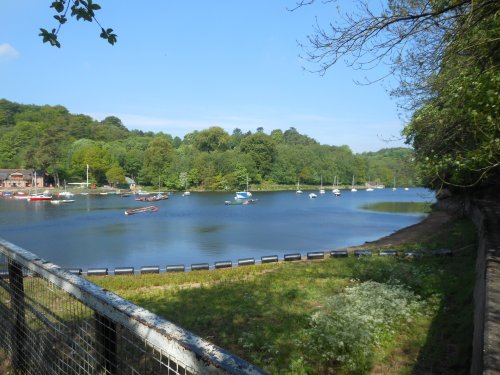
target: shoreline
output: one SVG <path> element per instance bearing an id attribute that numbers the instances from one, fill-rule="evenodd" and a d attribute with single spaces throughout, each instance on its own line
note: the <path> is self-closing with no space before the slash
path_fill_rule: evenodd
<path id="1" fill-rule="evenodd" d="M 454 216 L 448 212 L 437 210 L 433 210 L 420 222 L 393 232 L 393 233 L 373 241 L 366 241 L 365 244 L 346 247 L 341 249 L 350 251 L 359 250 L 365 250 L 377 248 L 387 248 L 404 244 L 417 242 L 421 239 L 426 237 L 436 232 L 440 228 L 453 220 Z"/>

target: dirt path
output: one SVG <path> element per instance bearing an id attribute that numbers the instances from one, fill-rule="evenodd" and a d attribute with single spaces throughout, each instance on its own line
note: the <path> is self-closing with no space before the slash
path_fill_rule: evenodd
<path id="1" fill-rule="evenodd" d="M 437 229 L 451 221 L 453 217 L 451 214 L 443 211 L 433 211 L 421 222 L 397 231 L 392 234 L 374 241 L 365 242 L 365 244 L 357 246 L 348 247 L 347 250 L 354 250 L 387 247 L 395 246 L 407 243 L 416 242 L 436 232 Z"/>

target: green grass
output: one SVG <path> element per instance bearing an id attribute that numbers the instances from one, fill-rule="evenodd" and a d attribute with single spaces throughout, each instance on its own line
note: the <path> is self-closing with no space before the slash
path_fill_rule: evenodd
<path id="1" fill-rule="evenodd" d="M 453 257 L 426 256 L 415 260 L 387 257 L 328 259 L 322 261 L 272 264 L 206 271 L 153 275 L 119 276 L 90 279 L 98 284 L 229 350 L 273 374 L 356 373 L 368 373 L 374 371 L 381 373 L 468 373 L 472 336 L 472 297 L 476 243 L 475 229 L 469 221 L 460 220 L 421 242 L 397 247 L 399 251 L 418 249 L 430 254 L 432 250 L 444 247 L 453 250 Z M 358 328 L 361 323 L 371 327 L 368 338 Z M 344 323 L 338 327 L 339 317 L 334 314 L 344 310 Z M 348 309 L 353 305 L 359 306 L 354 313 Z M 392 314 L 400 309 L 404 314 Z M 332 337 L 336 337 L 334 342 L 327 341 Z M 362 341 L 364 346 L 354 344 Z M 382 316 L 388 319 L 373 319 Z"/>
<path id="2" fill-rule="evenodd" d="M 376 203 L 368 204 L 361 206 L 361 208 L 367 210 L 383 212 L 400 213 L 429 213 L 431 210 L 431 203 L 423 202 L 378 202 Z"/>

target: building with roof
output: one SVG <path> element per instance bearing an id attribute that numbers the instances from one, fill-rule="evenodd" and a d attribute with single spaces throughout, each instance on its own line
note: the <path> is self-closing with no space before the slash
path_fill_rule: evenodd
<path id="1" fill-rule="evenodd" d="M 36 187 L 44 187 L 44 173 L 36 173 L 36 171 L 32 169 L 0 169 L 0 188 L 4 189 L 21 188 L 29 188 L 34 187 L 36 183 Z M 35 180 L 35 174 L 36 176 L 36 182 Z"/>
<path id="2" fill-rule="evenodd" d="M 129 186 L 130 190 L 134 191 L 136 188 L 136 184 L 135 180 L 129 177 L 125 177 L 125 180 L 126 182 Z"/>

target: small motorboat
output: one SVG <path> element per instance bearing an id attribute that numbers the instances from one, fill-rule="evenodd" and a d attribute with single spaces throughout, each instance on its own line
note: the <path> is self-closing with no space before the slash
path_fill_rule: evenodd
<path id="1" fill-rule="evenodd" d="M 143 207 L 134 209 L 130 209 L 125 211 L 125 215 L 131 215 L 139 213 L 150 212 L 156 212 L 160 209 L 156 206 L 145 206 L 147 207 Z"/>
<path id="2" fill-rule="evenodd" d="M 309 198 L 314 199 L 312 198 L 317 198 L 317 195 L 314 193 L 310 193 L 309 196 Z"/>
<path id="3" fill-rule="evenodd" d="M 257 199 L 247 199 L 245 200 L 239 200 L 229 201 L 225 201 L 225 205 L 244 205 L 255 204 L 257 201 Z"/>
<path id="4" fill-rule="evenodd" d="M 69 198 L 74 196 L 74 193 L 68 191 L 65 191 L 58 193 L 58 196 L 63 197 Z"/>
<path id="5" fill-rule="evenodd" d="M 27 194 L 23 192 L 17 192 L 13 197 L 14 199 L 19 200 L 27 200 L 30 196 Z"/>
<path id="6" fill-rule="evenodd" d="M 76 201 L 72 199 L 63 199 L 61 200 L 51 200 L 50 203 L 53 204 L 57 205 L 60 204 L 72 203 Z"/>

